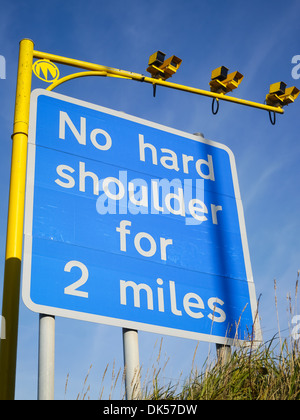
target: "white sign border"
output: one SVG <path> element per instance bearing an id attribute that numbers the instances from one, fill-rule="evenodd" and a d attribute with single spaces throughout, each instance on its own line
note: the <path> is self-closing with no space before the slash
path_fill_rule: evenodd
<path id="1" fill-rule="evenodd" d="M 110 109 L 64 95 L 42 89 L 35 89 L 31 94 L 29 127 L 26 184 L 25 207 L 24 236 L 22 278 L 22 298 L 25 305 L 31 310 L 38 313 L 64 317 L 120 327 L 191 339 L 227 345 L 235 345 L 238 343 L 245 343 L 245 340 L 238 340 L 221 336 L 211 335 L 132 321 L 97 315 L 65 309 L 52 307 L 36 304 L 30 299 L 31 271 L 32 249 L 32 233 L 34 190 L 36 121 L 37 115 L 37 105 L 38 97 L 42 95 L 51 97 L 83 107 L 98 111 L 124 119 L 128 120 L 182 137 L 184 141 L 187 138 L 192 140 L 225 150 L 229 156 L 236 202 L 247 278 L 251 308 L 252 318 L 254 323 L 255 335 L 255 342 L 259 342 L 262 340 L 255 289 L 252 271 L 243 210 L 234 155 L 226 145 L 159 124 L 146 120 L 118 111 Z"/>

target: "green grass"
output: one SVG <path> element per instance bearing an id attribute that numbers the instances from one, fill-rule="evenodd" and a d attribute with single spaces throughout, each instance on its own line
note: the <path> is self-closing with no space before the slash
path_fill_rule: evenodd
<path id="1" fill-rule="evenodd" d="M 164 363 L 161 358 L 163 339 L 161 339 L 157 357 L 150 369 L 145 373 L 141 367 L 141 399 L 148 400 L 300 400 L 300 339 L 294 341 L 292 337 L 283 340 L 279 332 L 273 339 L 258 346 L 251 345 L 232 348 L 231 358 L 223 362 L 217 360 L 211 361 L 208 357 L 200 372 L 195 365 L 197 346 L 195 352 L 189 377 L 182 381 L 181 376 L 174 381 L 166 382 L 164 373 L 168 360 Z M 114 363 L 110 374 L 109 364 L 107 365 L 102 377 L 100 388 L 99 399 L 103 398 L 104 384 L 107 376 L 111 376 L 111 382 L 109 399 L 125 399 L 124 391 L 124 370 L 120 368 L 117 372 Z M 298 285 L 300 273 L 298 271 L 295 293 L 295 307 L 293 308 L 291 295 L 288 296 L 288 308 L 291 318 L 297 314 L 297 303 Z M 89 399 L 89 393 L 90 389 L 88 384 L 89 371 L 84 381 L 82 392 L 78 394 L 77 399 Z M 274 284 L 275 296 L 275 304 L 277 308 L 277 288 L 275 280 Z M 68 381 L 67 376 L 66 389 Z"/>
<path id="2" fill-rule="evenodd" d="M 161 340 L 158 356 L 150 369 L 143 376 L 143 368 L 140 373 L 142 378 L 142 400 L 300 400 L 300 362 L 299 341 L 282 340 L 278 337 L 274 337 L 270 342 L 262 344 L 257 348 L 245 347 L 235 348 L 232 352 L 231 358 L 225 364 L 216 360 L 212 362 L 206 361 L 200 372 L 193 366 L 190 375 L 183 381 L 181 377 L 174 381 L 166 382 L 164 371 L 168 361 L 161 368 L 161 349 L 163 340 Z M 122 368 L 116 371 L 114 363 L 111 372 L 108 364 L 103 374 L 100 386 L 99 399 L 103 399 L 104 381 L 107 376 L 112 378 L 109 393 L 109 399 L 125 399 L 124 386 L 124 372 Z M 85 378 L 82 391 L 77 395 L 77 399 L 89 399 L 90 388 L 88 381 L 91 366 Z M 197 351 L 196 347 L 194 359 Z"/>
<path id="3" fill-rule="evenodd" d="M 144 390 L 143 398 L 153 400 L 165 399 L 182 400 L 300 400 L 300 339 L 295 340 L 291 337 L 283 340 L 280 333 L 278 310 L 277 310 L 278 328 L 279 332 L 273 339 L 258 346 L 251 342 L 249 347 L 234 347 L 230 359 L 223 363 L 216 361 L 210 362 L 206 361 L 200 372 L 193 367 L 190 375 L 182 385 L 179 380 L 177 384 L 170 383 L 160 387 L 161 370 L 153 376 L 152 387 Z M 287 295 L 288 311 L 291 318 L 297 314 L 297 303 L 300 272 L 298 272 L 294 297 L 294 306 L 291 295 Z M 277 309 L 277 284 L 274 280 L 275 304 Z M 196 355 L 195 351 L 194 360 Z"/>
<path id="4" fill-rule="evenodd" d="M 300 400 L 300 356 L 297 342 L 292 343 L 292 348 L 285 339 L 280 347 L 279 341 L 274 338 L 271 342 L 263 344 L 256 349 L 243 348 L 235 349 L 230 360 L 224 364 L 216 362 L 209 365 L 205 364 L 201 372 L 193 371 L 183 385 L 171 384 L 160 386 L 159 373 L 153 377 L 152 389 L 144 391 L 144 398 L 150 400 L 168 399 L 172 400 Z"/>

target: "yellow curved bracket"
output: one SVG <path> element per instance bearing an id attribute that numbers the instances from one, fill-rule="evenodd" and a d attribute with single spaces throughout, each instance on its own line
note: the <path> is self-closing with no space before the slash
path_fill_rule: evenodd
<path id="1" fill-rule="evenodd" d="M 69 75 L 66 76 L 55 81 L 49 86 L 48 86 L 46 90 L 51 91 L 61 84 L 74 79 L 82 77 L 95 76 L 103 76 L 103 77 L 107 76 L 107 72 L 103 71 L 89 71 L 85 72 L 80 72 Z"/>
<path id="2" fill-rule="evenodd" d="M 55 79 L 50 86 L 48 86 L 46 90 L 52 91 L 54 89 L 64 83 L 69 81 L 70 80 L 76 79 L 80 77 L 96 76 L 109 77 L 115 77 L 119 79 L 125 79 L 132 80 L 131 77 L 122 76 L 118 74 L 109 73 L 108 71 L 98 71 L 94 70 L 92 71 L 81 71 L 77 73 L 68 74 L 68 75 L 59 79 Z M 40 79 L 46 81 L 46 80 L 38 76 L 39 78 Z M 36 72 L 34 72 L 36 76 L 37 76 Z M 51 63 L 50 60 L 49 63 Z"/>
<path id="3" fill-rule="evenodd" d="M 51 91 L 61 84 L 74 79 L 82 77 L 94 76 L 111 77 L 127 79 L 131 79 L 131 78 L 109 73 L 106 71 L 87 71 L 85 72 L 80 72 L 68 75 L 64 77 L 54 81 L 46 90 Z"/>

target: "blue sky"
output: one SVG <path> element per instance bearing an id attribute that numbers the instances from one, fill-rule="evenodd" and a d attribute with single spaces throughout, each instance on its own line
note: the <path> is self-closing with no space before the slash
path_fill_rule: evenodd
<path id="1" fill-rule="evenodd" d="M 300 87 L 300 82 L 292 78 L 292 57 L 300 54 L 299 2 L 295 0 L 284 3 L 278 0 L 242 2 L 237 0 L 219 2 L 204 0 L 126 1 L 83 1 L 73 0 L 42 2 L 34 1 L 2 0 L 0 18 L 0 54 L 6 58 L 6 80 L 0 79 L 0 124 L 1 128 L 0 185 L 0 269 L 3 273 L 11 148 L 11 140 L 19 40 L 31 37 L 37 50 L 44 51 L 145 74 L 149 56 L 156 50 L 181 57 L 183 62 L 179 71 L 173 78 L 174 82 L 207 89 L 212 69 L 224 64 L 231 71 L 237 70 L 244 74 L 244 81 L 233 95 L 263 103 L 270 84 L 279 81 Z M 235 155 L 244 210 L 252 265 L 257 294 L 261 294 L 260 311 L 262 329 L 265 341 L 278 332 L 273 282 L 276 277 L 280 325 L 284 337 L 289 334 L 287 293 L 293 294 L 300 264 L 300 226 L 299 221 L 300 193 L 299 159 L 300 101 L 286 108 L 284 116 L 278 116 L 276 125 L 272 127 L 266 112 L 221 101 L 219 115 L 211 115 L 211 99 L 158 87 L 157 97 L 153 99 L 151 86 L 123 80 L 103 78 L 86 78 L 73 81 L 58 88 L 58 92 L 175 128 L 189 133 L 202 132 L 206 138 L 218 141 L 229 147 Z M 89 381 L 92 399 L 99 395 L 101 378 L 107 364 L 111 372 L 114 362 L 117 371 L 123 364 L 121 329 L 65 319 L 56 319 L 56 371 L 55 398 L 64 398 L 65 380 L 69 374 L 67 398 L 75 398 L 82 388 L 85 376 L 92 363 Z M 20 313 L 16 399 L 35 399 L 37 383 L 37 360 L 38 316 L 27 309 L 21 301 Z M 165 379 L 185 377 L 191 363 L 197 342 L 164 336 L 162 350 L 162 364 L 169 358 L 164 374 Z M 145 371 L 155 363 L 160 340 L 160 335 L 140 332 L 139 336 L 140 358 Z M 200 369 L 210 349 L 214 358 L 214 345 L 200 342 L 195 362 Z M 46 86 L 33 76 L 33 88 Z M 118 399 L 122 391 L 118 389 L 113 396 Z M 2 301 L 2 276 L 0 282 L 0 296 Z M 107 391 L 109 395 L 111 381 L 109 377 Z"/>

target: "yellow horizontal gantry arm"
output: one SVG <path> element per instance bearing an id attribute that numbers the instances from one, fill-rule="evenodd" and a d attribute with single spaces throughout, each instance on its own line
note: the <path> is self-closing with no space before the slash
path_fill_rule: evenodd
<path id="1" fill-rule="evenodd" d="M 60 56 L 44 52 L 34 50 L 32 55 L 36 58 L 49 60 L 53 62 L 83 69 L 88 71 L 70 75 L 58 80 L 49 86 L 48 90 L 52 90 L 63 82 L 79 77 L 90 76 L 104 76 L 124 78 L 147 83 L 154 85 L 167 87 L 173 89 L 179 90 L 216 99 L 256 108 L 281 114 L 285 112 L 281 107 L 277 107 L 251 101 L 228 96 L 213 92 L 187 86 L 166 81 L 123 70 L 121 70 L 105 66 Z"/>

